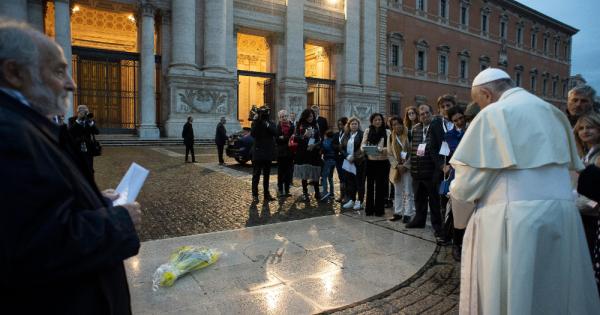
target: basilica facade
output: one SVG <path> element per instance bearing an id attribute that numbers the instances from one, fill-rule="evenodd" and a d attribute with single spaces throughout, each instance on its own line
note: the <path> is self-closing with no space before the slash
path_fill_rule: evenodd
<path id="1" fill-rule="evenodd" d="M 462 105 L 468 102 L 471 81 L 480 70 L 491 66 L 505 69 L 519 85 L 561 108 L 565 107 L 571 67 L 571 38 L 578 30 L 521 4 L 513 0 L 123 0 L 1 0 L 0 16 L 25 21 L 54 38 L 62 47 L 72 66 L 72 72 L 77 88 L 73 95 L 73 106 L 84 104 L 90 108 L 104 133 L 135 133 L 141 138 L 180 137 L 183 124 L 189 116 L 193 116 L 196 138 L 211 139 L 220 116 L 227 119 L 227 130 L 231 132 L 250 125 L 249 112 L 253 105 L 271 107 L 274 119 L 278 110 L 285 109 L 299 116 L 303 110 L 317 104 L 322 115 L 332 123 L 341 116 L 357 116 L 365 129 L 372 112 L 402 115 L 407 106 L 425 103 L 433 105 L 440 94 L 454 94 Z"/>
<path id="2" fill-rule="evenodd" d="M 268 105 L 274 113 L 282 108 L 298 115 L 306 108 L 316 105 L 320 106 L 320 114 L 332 121 L 341 116 L 357 116 L 366 124 L 371 113 L 384 110 L 386 106 L 378 81 L 378 26 L 379 2 L 372 0 L 52 0 L 6 0 L 0 4 L 1 15 L 28 22 L 55 39 L 63 47 L 66 57 L 70 60 L 77 89 L 73 94 L 73 106 L 85 104 L 91 109 L 99 126 L 107 132 L 136 132 L 141 138 L 180 137 L 182 128 L 188 116 L 194 117 L 194 129 L 198 138 L 212 138 L 218 118 L 226 117 L 228 130 L 233 131 L 249 125 L 248 114 L 252 105 Z"/>

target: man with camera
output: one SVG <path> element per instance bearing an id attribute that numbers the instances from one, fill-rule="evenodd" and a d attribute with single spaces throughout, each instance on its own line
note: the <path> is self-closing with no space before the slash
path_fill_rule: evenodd
<path id="1" fill-rule="evenodd" d="M 96 141 L 94 135 L 100 134 L 93 118 L 93 114 L 88 109 L 87 105 L 79 105 L 77 108 L 77 116 L 69 118 L 68 125 L 68 130 L 75 146 L 75 149 L 81 152 L 90 170 L 94 173 L 93 166 L 93 158 L 101 153 L 97 150 Z"/>
<path id="2" fill-rule="evenodd" d="M 252 150 L 252 162 L 253 166 L 252 189 L 253 202 L 258 202 L 258 185 L 261 173 L 263 174 L 263 189 L 264 201 L 268 202 L 275 200 L 271 195 L 269 191 L 269 179 L 272 159 L 275 147 L 275 137 L 277 133 L 276 125 L 270 119 L 270 110 L 266 105 L 259 108 L 254 106 L 251 110 L 249 119 L 252 121 L 251 130 L 251 135 L 254 139 Z"/>

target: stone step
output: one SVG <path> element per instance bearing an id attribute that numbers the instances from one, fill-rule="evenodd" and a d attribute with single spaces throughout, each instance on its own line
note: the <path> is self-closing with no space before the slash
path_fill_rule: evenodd
<path id="1" fill-rule="evenodd" d="M 170 138 L 148 139 L 140 139 L 137 135 L 125 134 L 101 134 L 95 137 L 102 145 L 107 147 L 114 146 L 168 146 L 183 145 L 183 139 L 179 138 Z M 214 144 L 214 139 L 195 139 L 195 145 L 207 145 Z"/>

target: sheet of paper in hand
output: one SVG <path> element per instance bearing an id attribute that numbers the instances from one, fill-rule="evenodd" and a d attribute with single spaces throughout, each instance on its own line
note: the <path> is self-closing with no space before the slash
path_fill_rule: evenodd
<path id="1" fill-rule="evenodd" d="M 380 153 L 377 146 L 374 146 L 366 145 L 364 146 L 363 147 L 363 151 L 368 155 L 376 155 L 380 154 Z"/>
<path id="2" fill-rule="evenodd" d="M 450 155 L 450 149 L 448 143 L 445 141 L 443 141 L 440 148 L 439 155 L 448 156 Z"/>
<path id="3" fill-rule="evenodd" d="M 112 202 L 114 206 L 116 206 L 128 203 L 131 203 L 135 201 L 150 171 L 133 162 L 130 167 L 115 190 L 119 194 L 119 198 Z"/>

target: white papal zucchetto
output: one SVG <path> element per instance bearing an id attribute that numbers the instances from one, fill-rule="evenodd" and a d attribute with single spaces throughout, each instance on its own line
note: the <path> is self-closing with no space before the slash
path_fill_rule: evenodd
<path id="1" fill-rule="evenodd" d="M 472 85 L 472 87 L 480 86 L 481 85 L 494 81 L 502 79 L 510 79 L 510 76 L 504 71 L 500 69 L 496 68 L 487 68 L 479 73 L 474 79 Z"/>

